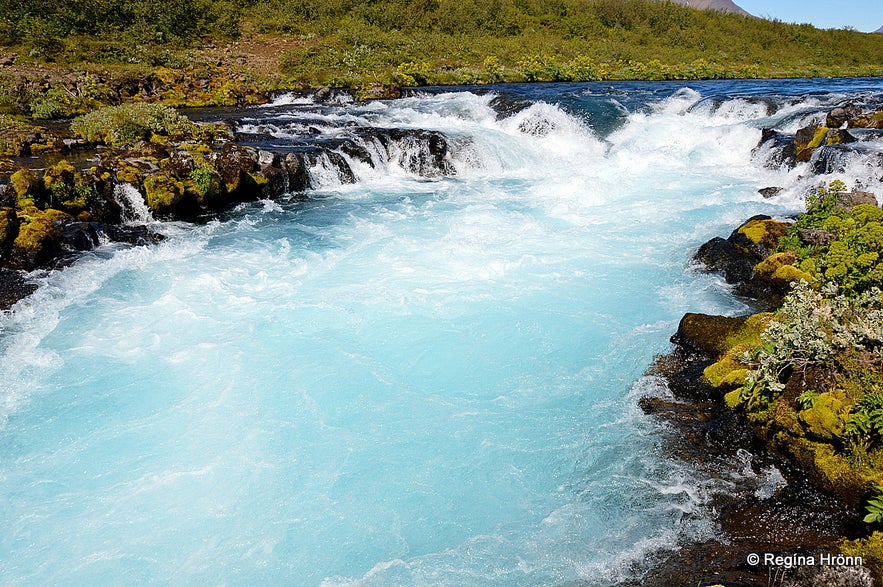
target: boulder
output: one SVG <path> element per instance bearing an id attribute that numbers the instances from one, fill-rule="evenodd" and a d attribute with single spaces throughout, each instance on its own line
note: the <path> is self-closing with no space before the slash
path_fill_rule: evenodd
<path id="1" fill-rule="evenodd" d="M 805 244 L 815 246 L 826 246 L 835 240 L 836 237 L 827 231 L 819 229 L 798 229 L 797 232 L 798 238 Z"/>
<path id="2" fill-rule="evenodd" d="M 297 153 L 292 152 L 287 154 L 284 161 L 284 168 L 286 171 L 288 179 L 287 184 L 287 191 L 292 192 L 303 192 L 307 187 L 309 182 L 309 178 L 303 156 Z"/>
<path id="3" fill-rule="evenodd" d="M 828 128 L 837 129 L 861 116 L 862 112 L 862 108 L 852 103 L 839 107 L 835 108 L 828 113 L 825 124 Z"/>
<path id="4" fill-rule="evenodd" d="M 761 196 L 768 199 L 779 195 L 785 189 L 780 187 L 765 187 L 758 190 Z"/>
<path id="5" fill-rule="evenodd" d="M 726 340 L 743 328 L 748 320 L 748 317 L 731 317 L 693 313 L 687 313 L 682 318 L 675 333 L 671 338 L 671 342 L 690 350 L 715 359 L 730 348 Z"/>
<path id="6" fill-rule="evenodd" d="M 840 194 L 837 207 L 849 210 L 860 204 L 866 204 L 878 207 L 877 199 L 872 192 L 854 191 Z"/>
<path id="7" fill-rule="evenodd" d="M 795 135 L 794 139 L 795 157 L 796 161 L 801 162 L 809 161 L 815 149 L 824 144 L 829 128 L 818 125 L 809 125 L 798 130 Z"/>
<path id="8" fill-rule="evenodd" d="M 19 219 L 14 209 L 8 208 L 0 208 L 0 266 L 11 250 L 19 231 Z"/>

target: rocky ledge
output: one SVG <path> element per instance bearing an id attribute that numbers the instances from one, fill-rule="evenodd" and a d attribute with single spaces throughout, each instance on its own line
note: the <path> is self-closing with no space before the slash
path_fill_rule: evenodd
<path id="1" fill-rule="evenodd" d="M 397 164 L 423 178 L 454 174 L 449 158 L 449 139 L 439 132 L 414 129 L 355 129 L 340 138 L 283 144 L 258 134 L 238 134 L 231 123 L 193 123 L 170 108 L 143 104 L 108 108 L 76 120 L 67 134 L 18 133 L 4 145 L 18 156 L 38 152 L 55 162 L 42 168 L 16 163 L 12 158 L 0 167 L 0 268 L 2 272 L 0 309 L 6 309 L 33 290 L 24 272 L 61 267 L 83 252 L 110 240 L 136 246 L 159 242 L 164 237 L 154 230 L 156 220 L 203 222 L 243 202 L 283 197 L 298 198 L 313 184 L 310 168 L 323 167 L 343 184 L 357 181 L 351 164 L 377 165 L 376 157 L 398 158 Z"/>
<path id="2" fill-rule="evenodd" d="M 657 358 L 649 373 L 665 379 L 672 397 L 645 397 L 640 407 L 670 424 L 666 447 L 673 456 L 696 464 L 710 478 L 740 479 L 709 505 L 719 514 L 720 539 L 689 546 L 664 558 L 642 579 L 640 585 L 724 585 L 866 586 L 882 579 L 881 537 L 866 517 L 868 501 L 883 478 L 879 457 L 883 443 L 861 426 L 865 402 L 880 392 L 879 337 L 875 321 L 862 321 L 863 337 L 849 338 L 847 348 L 822 349 L 824 336 L 811 330 L 849 330 L 857 313 L 848 300 L 870 300 L 870 312 L 880 312 L 878 254 L 881 243 L 865 236 L 883 232 L 883 215 L 873 194 L 847 191 L 835 183 L 810 200 L 809 210 L 793 222 L 753 216 L 725 238 L 715 238 L 700 247 L 693 258 L 699 270 L 720 273 L 736 293 L 762 312 L 740 318 L 687 313 L 672 338 L 673 352 Z M 825 326 L 816 326 L 813 315 L 797 315 L 816 346 L 803 356 L 795 330 L 789 330 L 799 300 L 814 299 Z M 799 369 L 785 362 L 774 369 L 774 381 L 764 388 L 760 375 L 768 358 L 789 344 L 789 361 L 799 362 Z M 804 556 L 819 561 L 839 555 L 861 557 L 862 565 L 787 565 L 788 557 Z M 763 489 L 749 481 L 772 471 L 780 471 L 782 483 Z M 752 565 L 748 555 L 761 553 L 782 556 L 780 563 Z M 849 296 L 818 293 L 824 282 L 833 283 Z M 845 307 L 841 323 L 831 317 Z M 772 336 L 774 329 L 787 336 Z"/>

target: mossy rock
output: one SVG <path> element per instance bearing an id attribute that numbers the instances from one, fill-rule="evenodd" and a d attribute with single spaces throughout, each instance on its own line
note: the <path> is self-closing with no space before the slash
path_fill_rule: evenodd
<path id="1" fill-rule="evenodd" d="M 861 506 L 867 493 L 874 484 L 874 476 L 867 471 L 855 467 L 829 443 L 814 441 L 805 437 L 796 437 L 789 434 L 777 433 L 772 441 L 776 449 L 785 454 L 790 456 L 811 475 L 814 480 L 824 489 L 836 495 L 850 507 L 857 508 Z"/>
<path id="2" fill-rule="evenodd" d="M 219 173 L 213 168 L 207 165 L 197 165 L 190 174 L 190 178 L 196 198 L 200 205 L 212 208 L 217 208 L 221 206 L 225 203 L 225 185 Z"/>
<path id="3" fill-rule="evenodd" d="M 823 144 L 827 136 L 829 130 L 826 126 L 813 125 L 801 129 L 796 133 L 794 142 L 796 158 L 797 161 L 802 162 L 809 161 L 815 149 Z"/>
<path id="4" fill-rule="evenodd" d="M 724 390 L 731 390 L 735 388 L 741 388 L 746 382 L 749 370 L 747 366 L 740 361 L 740 358 L 749 348 L 743 345 L 736 345 L 731 348 L 716 362 L 704 369 L 703 374 L 704 379 L 714 388 Z"/>
<path id="5" fill-rule="evenodd" d="M 143 172 L 136 166 L 121 162 L 116 166 L 115 171 L 117 181 L 124 183 L 129 183 L 136 186 L 141 185 L 144 177 Z"/>
<path id="6" fill-rule="evenodd" d="M 848 417 L 848 407 L 834 394 L 825 392 L 821 394 L 813 400 L 812 407 L 799 413 L 798 418 L 805 427 L 807 436 L 818 440 L 829 441 L 834 441 L 839 438 Z"/>
<path id="7" fill-rule="evenodd" d="M 10 256 L 10 265 L 15 268 L 30 270 L 45 264 L 61 254 L 60 241 L 60 233 L 53 223 L 60 220 L 71 219 L 70 215 L 56 209 L 39 210 L 31 206 L 19 214 L 20 223 L 18 234 L 15 238 Z"/>
<path id="8" fill-rule="evenodd" d="M 776 285 L 782 286 L 802 280 L 812 283 L 816 282 L 814 275 L 794 265 L 797 261 L 797 257 L 792 251 L 787 251 L 771 255 L 756 265 L 754 269 L 757 276 Z"/>
<path id="9" fill-rule="evenodd" d="M 68 189 L 73 186 L 76 174 L 76 170 L 72 164 L 63 158 L 55 164 L 47 168 L 43 176 L 43 181 L 46 189 L 53 193 L 60 191 L 60 189 Z"/>
<path id="10" fill-rule="evenodd" d="M 845 556 L 862 557 L 863 565 L 871 571 L 877 585 L 883 582 L 883 532 L 875 531 L 869 536 L 863 538 L 853 539 L 844 539 L 839 544 L 840 553 Z"/>
<path id="11" fill-rule="evenodd" d="M 737 233 L 744 235 L 752 243 L 761 245 L 773 251 L 778 245 L 779 239 L 785 235 L 790 224 L 772 219 L 753 219 L 748 221 L 737 229 Z"/>
<path id="12" fill-rule="evenodd" d="M 43 185 L 39 178 L 29 169 L 24 168 L 18 170 L 12 174 L 9 181 L 15 191 L 18 207 L 23 208 L 36 205 L 41 199 L 43 192 Z"/>
<path id="13" fill-rule="evenodd" d="M 15 210 L 11 208 L 0 208 L 0 263 L 5 258 L 12 246 L 19 232 L 20 222 Z"/>
<path id="14" fill-rule="evenodd" d="M 170 176 L 163 173 L 157 173 L 144 178 L 144 183 L 147 205 L 152 211 L 161 214 L 179 214 L 185 211 L 188 200 L 185 196 L 185 187 L 183 183 Z"/>

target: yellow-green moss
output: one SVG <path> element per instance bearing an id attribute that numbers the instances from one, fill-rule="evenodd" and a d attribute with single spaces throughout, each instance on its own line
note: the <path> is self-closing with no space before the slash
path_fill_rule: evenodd
<path id="1" fill-rule="evenodd" d="M 814 399 L 811 407 L 799 413 L 799 419 L 806 427 L 808 436 L 823 440 L 830 441 L 840 436 L 848 416 L 848 407 L 832 393 L 823 393 Z"/>
<path id="2" fill-rule="evenodd" d="M 22 213 L 18 235 L 13 243 L 15 247 L 28 251 L 40 251 L 47 240 L 58 237 L 58 230 L 52 225 L 55 221 L 72 217 L 58 210 L 50 209 L 43 211 L 32 208 Z"/>
<path id="3" fill-rule="evenodd" d="M 863 565 L 871 571 L 877 584 L 883 583 L 883 532 L 875 531 L 868 537 L 851 540 L 844 539 L 839 544 L 840 553 L 846 556 L 861 556 Z"/>
<path id="4" fill-rule="evenodd" d="M 3 247 L 18 234 L 19 226 L 19 220 L 14 209 L 10 208 L 0 208 L 0 247 Z M 2 248 L 0 248 L 0 256 L 3 253 Z"/>
<path id="5" fill-rule="evenodd" d="M 22 208 L 33 205 L 35 198 L 40 186 L 39 179 L 28 169 L 24 168 L 18 170 L 12 174 L 9 181 L 15 190 L 17 201 L 17 205 Z"/>
<path id="6" fill-rule="evenodd" d="M 44 184 L 47 189 L 53 192 L 58 192 L 60 188 L 73 186 L 76 170 L 71 163 L 64 159 L 53 165 L 47 168 L 43 177 Z"/>
<path id="7" fill-rule="evenodd" d="M 747 222 L 738 229 L 738 232 L 754 243 L 763 245 L 772 248 L 776 247 L 779 239 L 786 233 L 789 224 L 771 219 L 758 219 Z"/>
<path id="8" fill-rule="evenodd" d="M 253 173 L 249 172 L 249 176 L 253 179 L 256 185 L 260 187 L 267 185 L 269 183 L 269 179 L 262 173 L 258 172 Z"/>
<path id="9" fill-rule="evenodd" d="M 129 183 L 133 185 L 139 185 L 143 179 L 143 174 L 138 167 L 122 163 L 116 167 L 116 177 L 119 182 Z"/>
<path id="10" fill-rule="evenodd" d="M 780 433 L 774 438 L 779 449 L 793 456 L 797 462 L 803 466 L 823 488 L 835 494 L 852 506 L 857 507 L 861 505 L 865 495 L 875 483 L 876 476 L 872 470 L 853 466 L 844 455 L 838 454 L 831 444 L 811 440 L 807 438 L 793 436 Z"/>
<path id="11" fill-rule="evenodd" d="M 816 280 L 812 274 L 797 267 L 793 264 L 798 261 L 796 255 L 790 251 L 772 254 L 754 267 L 755 273 L 766 280 L 783 285 L 800 280 L 804 280 L 813 284 Z"/>
<path id="12" fill-rule="evenodd" d="M 775 317 L 773 313 L 767 312 L 763 312 L 748 316 L 740 327 L 728 334 L 724 340 L 724 345 L 728 350 L 738 346 L 743 346 L 747 350 L 757 348 L 762 345 L 761 335 Z"/>
<path id="13" fill-rule="evenodd" d="M 814 132 L 813 136 L 809 142 L 805 144 L 795 141 L 795 149 L 797 161 L 809 161 L 810 158 L 814 150 L 823 144 L 829 131 L 828 127 L 820 126 Z"/>
<path id="14" fill-rule="evenodd" d="M 725 394 L 724 399 L 729 408 L 735 410 L 741 406 L 743 402 L 742 393 L 742 388 L 736 389 Z"/>
<path id="15" fill-rule="evenodd" d="M 165 174 L 160 173 L 147 176 L 144 180 L 144 185 L 148 207 L 155 212 L 167 212 L 179 206 L 183 203 L 185 195 L 185 189 L 183 183 Z"/>

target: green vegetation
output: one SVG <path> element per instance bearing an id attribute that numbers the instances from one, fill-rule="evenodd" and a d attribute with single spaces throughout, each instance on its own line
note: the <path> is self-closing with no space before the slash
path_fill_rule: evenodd
<path id="1" fill-rule="evenodd" d="M 855 508 L 864 504 L 867 525 L 883 522 L 883 379 L 883 269 L 877 259 L 883 247 L 883 210 L 869 203 L 857 203 L 866 198 L 861 192 L 846 193 L 843 182 L 834 182 L 807 199 L 807 211 L 784 231 L 778 230 L 778 250 L 759 263 L 754 272 L 771 283 L 779 273 L 794 285 L 777 312 L 744 318 L 738 337 L 722 328 L 711 342 L 718 341 L 717 361 L 704 370 L 705 379 L 723 394 L 730 408 L 742 411 L 771 446 L 803 466 L 817 482 Z M 883 534 L 875 533 L 867 538 L 842 542 L 843 551 L 863 555 L 879 576 L 883 569 Z M 745 235 L 758 238 L 767 233 L 758 226 L 746 226 Z"/>
<path id="2" fill-rule="evenodd" d="M 840 205 L 841 196 L 847 188 L 841 181 L 834 181 L 829 187 L 820 189 L 817 195 L 807 201 L 807 213 L 801 216 L 789 229 L 786 235 L 779 243 L 779 250 L 794 254 L 794 265 L 811 277 L 810 281 L 821 283 L 832 281 L 846 294 L 856 294 L 883 284 L 883 260 L 879 257 L 883 249 L 883 210 L 871 204 L 859 204 L 851 208 Z M 823 230 L 832 240 L 827 245 L 807 244 L 799 240 L 800 229 Z"/>
<path id="3" fill-rule="evenodd" d="M 155 104 L 135 103 L 103 108 L 77 118 L 71 125 L 72 132 L 90 142 L 102 143 L 113 146 L 131 145 L 140 140 L 154 140 L 158 137 L 176 137 L 183 138 L 195 135 L 199 127 L 172 108 Z"/>
<path id="4" fill-rule="evenodd" d="M 205 0 L 100 0 L 62 4 L 45 1 L 0 0 L 0 44 L 18 52 L 18 64 L 56 64 L 83 69 L 75 79 L 55 80 L 49 88 L 37 87 L 10 74 L 0 74 L 0 113 L 24 113 L 40 119 L 70 116 L 137 97 L 174 105 L 234 104 L 267 90 L 308 86 L 369 87 L 375 84 L 400 85 L 495 83 L 505 81 L 564 81 L 882 75 L 883 36 L 845 30 L 820 30 L 813 27 L 692 9 L 669 2 L 644 0 L 417 0 Z"/>

